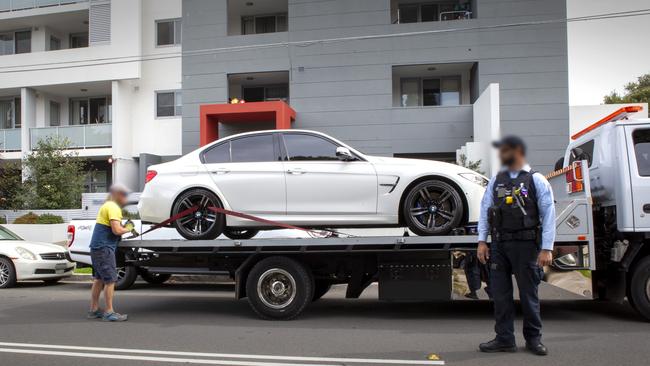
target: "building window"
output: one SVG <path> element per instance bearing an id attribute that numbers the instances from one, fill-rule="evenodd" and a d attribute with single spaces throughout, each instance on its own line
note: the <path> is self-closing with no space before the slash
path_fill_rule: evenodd
<path id="1" fill-rule="evenodd" d="M 248 34 L 258 34 L 280 32 L 286 32 L 288 28 L 287 13 L 282 14 L 255 16 L 243 16 L 241 19 L 242 30 L 241 34 L 245 35 Z"/>
<path id="2" fill-rule="evenodd" d="M 59 38 L 52 36 L 50 38 L 50 45 L 49 50 L 60 50 L 61 48 L 61 41 Z"/>
<path id="3" fill-rule="evenodd" d="M 60 126 L 60 105 L 59 103 L 54 101 L 50 101 L 50 126 Z"/>
<path id="4" fill-rule="evenodd" d="M 70 34 L 70 48 L 79 48 L 88 47 L 89 41 L 89 36 L 87 32 L 83 32 L 81 33 L 76 33 Z"/>
<path id="5" fill-rule="evenodd" d="M 0 33 L 0 55 L 5 55 L 27 53 L 31 53 L 31 31 L 17 31 L 2 33 Z"/>
<path id="6" fill-rule="evenodd" d="M 111 123 L 112 121 L 112 102 L 110 97 L 93 97 L 91 98 L 74 98 L 70 100 L 70 125 L 76 125 Z"/>
<path id="7" fill-rule="evenodd" d="M 277 100 L 288 101 L 288 85 L 272 85 L 270 86 L 246 86 L 242 87 L 242 94 L 244 101 L 249 102 L 272 101 L 279 101 Z"/>
<path id="8" fill-rule="evenodd" d="M 167 91 L 163 92 L 156 92 L 156 117 L 167 117 L 182 116 L 182 98 L 181 91 Z"/>
<path id="9" fill-rule="evenodd" d="M 471 2 L 467 0 L 458 0 L 454 1 L 446 0 L 441 1 L 431 1 L 419 3 L 398 3 L 393 23 L 411 23 L 435 21 L 441 21 L 463 19 L 468 19 L 472 17 Z"/>
<path id="10" fill-rule="evenodd" d="M 181 19 L 174 19 L 172 20 L 166 20 L 156 21 L 156 45 L 159 46 L 180 45 L 181 43 L 182 34 Z"/>
<path id="11" fill-rule="evenodd" d="M 460 76 L 450 76 L 452 77 L 434 78 L 401 78 L 401 90 L 400 95 L 402 107 L 419 106 L 444 106 L 457 105 L 461 104 L 460 81 Z"/>
<path id="12" fill-rule="evenodd" d="M 6 99 L 0 99 L 0 129 L 19 129 L 21 126 L 21 120 L 20 109 L 21 107 L 20 98 L 8 98 Z"/>

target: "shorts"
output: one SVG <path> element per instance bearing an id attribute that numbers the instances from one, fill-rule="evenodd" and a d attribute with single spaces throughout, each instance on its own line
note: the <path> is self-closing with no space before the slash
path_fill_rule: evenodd
<path id="1" fill-rule="evenodd" d="M 102 247 L 104 248 L 91 249 L 90 254 L 93 271 L 93 277 L 107 284 L 117 282 L 118 276 L 117 277 L 116 263 L 115 250 L 108 247 Z"/>

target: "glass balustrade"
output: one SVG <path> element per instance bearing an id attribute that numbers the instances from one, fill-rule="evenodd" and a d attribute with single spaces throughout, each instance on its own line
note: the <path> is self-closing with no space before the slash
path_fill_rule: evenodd
<path id="1" fill-rule="evenodd" d="M 0 129 L 0 152 L 8 152 L 21 151 L 21 129 Z"/>
<path id="2" fill-rule="evenodd" d="M 67 139 L 71 148 L 79 149 L 94 148 L 111 147 L 112 143 L 112 124 L 91 124 L 89 125 L 80 125 L 53 127 L 37 128 L 30 128 L 30 147 L 34 150 L 39 140 L 49 137 L 57 137 Z"/>

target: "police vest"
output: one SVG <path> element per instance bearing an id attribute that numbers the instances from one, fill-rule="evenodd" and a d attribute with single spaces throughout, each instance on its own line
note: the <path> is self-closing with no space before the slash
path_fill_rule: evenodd
<path id="1" fill-rule="evenodd" d="M 535 186 L 533 178 L 534 172 L 521 171 L 516 178 L 511 178 L 509 172 L 503 171 L 498 174 L 495 178 L 495 182 L 493 186 L 493 215 L 496 216 L 492 223 L 492 229 L 501 234 L 537 230 L 540 225 L 540 221 L 537 203 L 537 198 Z"/>

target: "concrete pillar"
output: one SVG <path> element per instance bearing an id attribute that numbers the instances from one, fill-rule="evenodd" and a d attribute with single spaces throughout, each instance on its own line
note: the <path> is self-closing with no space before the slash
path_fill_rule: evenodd
<path id="1" fill-rule="evenodd" d="M 131 111 L 132 89 L 130 82 L 125 80 L 112 81 L 112 146 L 113 168 L 112 172 L 113 178 L 113 182 L 118 182 L 125 185 L 134 191 L 139 188 L 138 163 L 133 157 L 132 152 L 132 143 L 134 136 L 132 136 L 130 111 Z"/>

